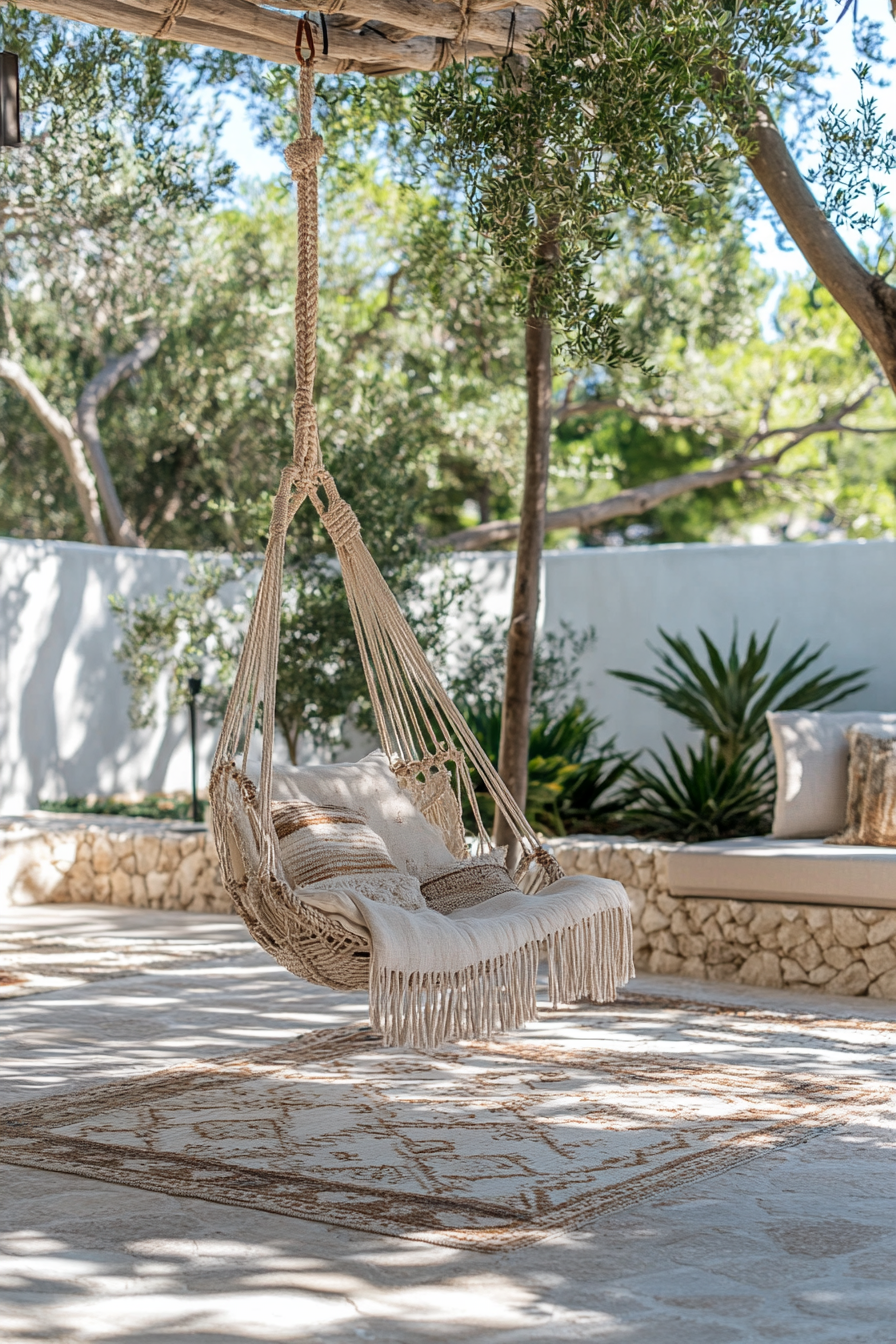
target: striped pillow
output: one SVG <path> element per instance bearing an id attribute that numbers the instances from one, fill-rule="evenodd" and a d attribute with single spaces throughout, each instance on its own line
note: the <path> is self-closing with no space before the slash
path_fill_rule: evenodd
<path id="1" fill-rule="evenodd" d="M 335 806 L 325 807 L 308 801 L 291 800 L 274 802 L 272 810 L 285 876 L 292 887 L 336 889 L 413 910 L 426 908 L 418 880 L 399 871 L 391 859 L 384 842 L 367 824 L 359 812 Z"/>
<path id="2" fill-rule="evenodd" d="M 433 878 L 424 879 L 421 883 L 421 890 L 427 907 L 445 915 L 451 914 L 458 910 L 475 906 L 495 896 L 520 889 L 507 872 L 503 862 L 503 857 L 506 851 L 502 849 L 492 854 L 473 858 Z"/>

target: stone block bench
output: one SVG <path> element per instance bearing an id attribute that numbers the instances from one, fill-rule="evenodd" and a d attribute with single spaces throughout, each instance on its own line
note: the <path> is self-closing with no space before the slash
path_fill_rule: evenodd
<path id="1" fill-rule="evenodd" d="M 817 988 L 831 993 L 896 999 L 896 851 L 873 850 L 864 866 L 860 861 L 867 851 L 826 846 L 814 841 L 775 842 L 769 838 L 691 846 L 644 841 L 623 837 L 586 835 L 551 841 L 551 848 L 567 873 L 581 872 L 622 881 L 632 902 L 636 968 L 655 973 L 770 987 Z"/>
<path id="2" fill-rule="evenodd" d="M 96 902 L 135 907 L 222 913 L 232 910 L 232 904 L 222 884 L 212 836 L 205 826 L 186 822 L 169 822 L 121 817 L 32 812 L 24 816 L 0 818 L 0 906 L 71 902 Z"/>

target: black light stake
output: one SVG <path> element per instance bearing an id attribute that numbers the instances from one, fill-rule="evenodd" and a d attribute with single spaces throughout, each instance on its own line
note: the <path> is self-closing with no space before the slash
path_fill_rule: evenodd
<path id="1" fill-rule="evenodd" d="M 189 703 L 190 715 L 192 767 L 192 818 L 194 822 L 200 822 L 197 782 L 197 718 L 198 712 L 196 699 L 202 688 L 202 679 L 199 675 L 188 678 Z"/>
<path id="2" fill-rule="evenodd" d="M 7 147 L 17 147 L 21 145 L 20 130 L 19 86 L 19 59 L 17 54 L 3 50 L 0 54 L 0 145 Z"/>

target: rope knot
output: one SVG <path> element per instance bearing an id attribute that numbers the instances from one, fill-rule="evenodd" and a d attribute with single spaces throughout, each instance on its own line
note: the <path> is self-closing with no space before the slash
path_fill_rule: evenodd
<path id="1" fill-rule="evenodd" d="M 316 172 L 318 162 L 322 156 L 324 150 L 323 139 L 317 134 L 310 137 L 298 139 L 287 145 L 284 151 L 284 156 L 293 178 L 297 183 L 303 177 Z"/>
<path id="2" fill-rule="evenodd" d="M 361 530 L 359 522 L 352 508 L 342 498 L 338 498 L 333 503 L 321 516 L 322 521 L 334 545 L 338 548 L 344 548 L 360 536 Z"/>

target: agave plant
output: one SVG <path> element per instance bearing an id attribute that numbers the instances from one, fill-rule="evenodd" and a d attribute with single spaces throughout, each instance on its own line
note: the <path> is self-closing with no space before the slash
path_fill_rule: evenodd
<path id="1" fill-rule="evenodd" d="M 748 748 L 741 750 L 732 760 L 726 760 L 721 751 L 705 738 L 700 754 L 688 746 L 685 760 L 667 737 L 671 767 L 652 751 L 658 771 L 633 766 L 629 770 L 631 785 L 621 819 L 622 823 L 639 831 L 691 842 L 707 841 L 735 836 L 762 833 L 768 830 L 774 794 L 774 766 L 767 757 Z"/>
<path id="2" fill-rule="evenodd" d="M 650 647 L 660 660 L 654 677 L 618 670 L 610 674 L 634 684 L 638 690 L 685 718 L 715 746 L 721 763 L 732 764 L 746 749 L 768 749 L 767 710 L 826 709 L 865 687 L 868 668 L 840 675 L 831 668 L 820 670 L 814 667 L 828 645 L 809 653 L 807 640 L 773 673 L 766 670 L 776 624 L 761 644 L 753 633 L 742 656 L 735 624 L 727 660 L 702 628 L 699 632 L 707 655 L 705 664 L 685 638 L 658 631 L 667 648 Z M 812 674 L 800 680 L 812 668 Z"/>

